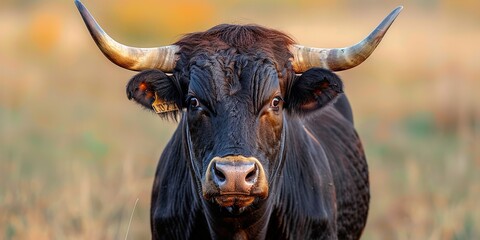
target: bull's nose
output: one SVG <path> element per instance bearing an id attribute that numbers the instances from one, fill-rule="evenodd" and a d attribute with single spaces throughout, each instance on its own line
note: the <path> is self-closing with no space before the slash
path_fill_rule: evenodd
<path id="1" fill-rule="evenodd" d="M 240 162 L 236 161 L 222 161 L 219 159 L 212 163 L 212 169 L 211 173 L 215 185 L 217 185 L 221 192 L 228 192 L 249 193 L 252 186 L 256 183 L 258 176 L 258 169 L 256 166 L 255 162 L 245 161 Z"/>
<path id="2" fill-rule="evenodd" d="M 225 157 L 216 157 L 211 160 L 207 168 L 204 179 L 202 182 L 202 188 L 203 196 L 207 199 L 214 197 L 224 205 L 228 206 L 229 204 L 243 202 L 247 205 L 255 198 L 265 199 L 268 195 L 268 184 L 265 172 L 262 165 L 259 160 L 253 157 L 233 156 L 229 156 Z"/>

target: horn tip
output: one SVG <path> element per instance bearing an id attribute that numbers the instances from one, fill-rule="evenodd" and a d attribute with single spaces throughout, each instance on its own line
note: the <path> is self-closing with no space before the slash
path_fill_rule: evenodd
<path id="1" fill-rule="evenodd" d="M 398 15 L 403 9 L 404 8 L 403 5 L 399 5 L 401 6 L 398 6 L 393 10 L 391 14 L 395 16 L 395 17 L 398 16 Z"/>
<path id="2" fill-rule="evenodd" d="M 80 0 L 74 0 L 74 2 L 83 19 L 85 20 L 85 15 L 88 15 L 88 11 L 84 5 Z"/>
<path id="3" fill-rule="evenodd" d="M 81 1 L 79 0 L 74 0 L 74 2 L 77 7 L 78 8 L 84 7 L 83 6 L 83 5 Z"/>
<path id="4" fill-rule="evenodd" d="M 378 29 L 384 29 L 385 32 L 395 20 L 403 9 L 403 6 L 401 5 L 397 7 L 389 14 L 385 18 L 379 25 L 377 28 Z"/>

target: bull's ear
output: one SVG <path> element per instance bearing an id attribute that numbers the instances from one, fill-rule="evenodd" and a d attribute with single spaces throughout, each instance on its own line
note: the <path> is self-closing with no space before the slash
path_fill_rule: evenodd
<path id="1" fill-rule="evenodd" d="M 332 72 L 328 70 L 320 68 L 313 68 L 296 77 L 288 93 L 286 100 L 286 107 L 290 112 L 297 113 L 306 113 L 314 110 L 319 109 L 336 100 L 339 95 L 343 93 L 343 84 L 340 78 Z"/>
<path id="2" fill-rule="evenodd" d="M 183 98 L 181 88 L 175 78 L 167 75 L 163 72 L 159 70 L 146 70 L 134 76 L 127 84 L 126 91 L 128 99 L 133 100 L 144 107 L 157 113 L 163 117 L 175 117 L 178 112 L 182 107 L 182 100 Z"/>

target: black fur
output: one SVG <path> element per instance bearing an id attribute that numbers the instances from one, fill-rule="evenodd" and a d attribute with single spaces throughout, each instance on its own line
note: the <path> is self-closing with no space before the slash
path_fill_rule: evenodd
<path id="1" fill-rule="evenodd" d="M 314 68 L 297 77 L 291 68 L 289 46 L 294 41 L 280 32 L 256 26 L 220 25 L 205 32 L 189 34 L 176 43 L 180 48 L 179 59 L 172 77 L 157 70 L 147 70 L 133 77 L 127 85 L 127 96 L 151 111 L 152 93 L 167 101 L 174 101 L 181 110 L 166 116 L 181 115 L 178 128 L 160 158 L 152 191 L 151 226 L 153 239 L 359 239 L 365 225 L 368 212 L 369 196 L 368 172 L 363 148 L 354 128 L 350 105 L 343 91 L 343 83 L 337 75 L 325 69 Z M 214 156 L 237 156 L 256 157 L 265 169 L 269 187 L 268 199 L 256 199 L 253 204 L 237 215 L 233 215 L 212 201 L 202 198 L 202 187 L 206 167 Z M 277 105 L 272 107 L 272 99 L 284 99 Z M 192 107 L 187 101 L 194 98 L 199 102 Z"/>

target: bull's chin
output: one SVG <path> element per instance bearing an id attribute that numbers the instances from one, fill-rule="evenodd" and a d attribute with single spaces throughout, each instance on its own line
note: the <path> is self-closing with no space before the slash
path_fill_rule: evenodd
<path id="1" fill-rule="evenodd" d="M 221 195 L 217 196 L 214 197 L 215 203 L 220 207 L 226 210 L 227 212 L 231 214 L 238 215 L 244 213 L 246 209 L 252 205 L 257 197 L 257 196 L 246 195 L 226 194 L 225 195 Z"/>

